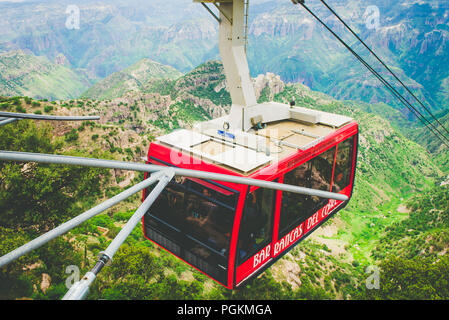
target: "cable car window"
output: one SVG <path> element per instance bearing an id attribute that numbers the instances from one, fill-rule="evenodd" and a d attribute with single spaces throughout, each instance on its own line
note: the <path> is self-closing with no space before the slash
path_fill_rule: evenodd
<path id="1" fill-rule="evenodd" d="M 326 191 L 330 191 L 332 179 L 333 166 L 336 148 L 334 147 L 289 172 L 284 175 L 284 184 L 292 185 Z M 325 205 L 328 200 L 323 198 L 312 196 L 307 196 L 283 191 L 282 195 L 280 215 L 279 226 L 279 239 L 283 237 L 313 214 L 321 207 Z"/>
<path id="2" fill-rule="evenodd" d="M 184 201 L 186 189 L 183 185 L 171 182 L 166 187 L 164 190 L 155 201 L 149 211 L 151 215 L 157 218 L 157 220 L 148 220 L 152 226 L 160 228 L 164 230 L 168 228 L 179 229 L 180 225 L 180 219 L 184 214 Z M 146 196 L 153 190 L 149 187 L 145 192 Z"/>
<path id="3" fill-rule="evenodd" d="M 209 197 L 222 204 L 230 208 L 234 208 L 236 205 L 236 197 L 234 192 L 218 186 L 215 184 L 199 179 L 189 178 L 190 181 L 194 181 L 190 184 L 191 189 L 201 194 L 203 194 L 206 187 Z"/>
<path id="4" fill-rule="evenodd" d="M 311 188 L 316 190 L 329 191 L 331 190 L 333 167 L 335 157 L 336 147 L 334 147 L 317 156 L 311 160 Z M 324 206 L 328 200 L 320 197 L 312 196 L 312 205 L 314 212 L 320 207 Z"/>
<path id="5" fill-rule="evenodd" d="M 307 219 L 313 212 L 310 206 L 311 202 L 311 198 L 308 196 L 287 192 L 283 192 L 282 196 L 279 225 L 279 239 L 283 237 L 294 228 L 298 226 L 303 221 Z M 310 182 L 312 167 L 311 162 L 307 162 L 284 175 L 284 184 L 286 184 L 310 188 L 311 180 Z"/>
<path id="6" fill-rule="evenodd" d="M 165 234 L 177 239 L 183 246 L 189 246 L 189 250 L 205 259 L 209 258 L 212 252 L 224 256 L 229 253 L 230 237 L 232 231 L 235 207 L 235 203 L 237 198 L 236 193 L 214 185 L 215 190 L 209 188 L 209 183 L 201 180 L 201 184 L 185 178 L 181 178 L 176 182 L 170 182 L 165 189 L 157 199 L 149 211 L 150 217 L 144 221 L 145 223 Z M 189 245 L 184 241 L 180 233 L 182 233 L 192 241 Z M 226 192 L 218 197 L 219 191 Z M 146 195 L 150 193 L 151 189 L 146 191 Z M 234 207 L 229 205 L 234 203 Z"/>
<path id="7" fill-rule="evenodd" d="M 238 251 L 240 264 L 244 262 L 249 258 L 267 246 L 272 240 L 272 233 L 274 205 L 274 197 L 275 191 L 269 189 L 259 188 L 253 192 L 248 194 L 245 201 L 245 205 L 240 225 L 239 240 L 239 247 Z"/>
<path id="8" fill-rule="evenodd" d="M 336 160 L 334 177 L 332 191 L 338 193 L 349 185 L 351 180 L 354 150 L 354 136 L 338 144 Z"/>
<path id="9" fill-rule="evenodd" d="M 229 250 L 230 241 L 230 237 L 233 225 L 233 211 L 224 206 L 212 201 L 213 197 L 213 190 L 202 186 L 192 182 L 194 186 L 195 191 L 201 191 L 201 195 L 193 192 L 188 192 L 186 200 L 186 216 L 184 221 L 187 234 L 204 244 L 211 249 L 223 255 L 227 255 Z"/>

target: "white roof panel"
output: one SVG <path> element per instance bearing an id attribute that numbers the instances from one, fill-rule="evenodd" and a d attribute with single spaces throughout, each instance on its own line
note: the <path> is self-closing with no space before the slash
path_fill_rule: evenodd
<path id="1" fill-rule="evenodd" d="M 220 144 L 220 141 L 215 138 L 185 129 L 176 131 L 164 136 L 157 138 L 158 141 L 178 149 L 195 155 L 203 159 L 219 163 L 246 173 L 251 171 L 259 167 L 267 164 L 273 160 L 273 158 L 264 154 L 264 153 L 255 151 L 239 145 L 233 145 L 226 141 L 225 146 L 231 146 L 231 147 L 223 149 L 223 152 L 215 154 L 204 152 L 199 149 L 194 147 L 209 141 L 214 141 Z"/>

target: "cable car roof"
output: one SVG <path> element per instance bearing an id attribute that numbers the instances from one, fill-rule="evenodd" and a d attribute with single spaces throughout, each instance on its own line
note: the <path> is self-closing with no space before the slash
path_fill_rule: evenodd
<path id="1" fill-rule="evenodd" d="M 182 129 L 157 138 L 157 143 L 168 147 L 175 151 L 179 151 L 189 154 L 194 157 L 240 174 L 247 176 L 259 169 L 270 165 L 277 161 L 281 161 L 298 152 L 308 150 L 324 140 L 341 128 L 354 120 L 348 117 L 300 107 L 293 107 L 278 103 L 258 105 L 260 119 L 268 119 L 267 123 L 263 121 L 254 128 L 246 132 L 239 130 L 226 130 L 226 117 L 221 118 L 198 124 L 192 129 Z M 267 107 L 272 110 L 266 112 Z M 275 116 L 270 115 L 270 111 Z"/>

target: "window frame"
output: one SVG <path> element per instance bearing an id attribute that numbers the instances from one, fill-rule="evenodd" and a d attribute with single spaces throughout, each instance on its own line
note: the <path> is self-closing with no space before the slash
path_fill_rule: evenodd
<path id="1" fill-rule="evenodd" d="M 168 185 L 175 184 L 177 188 L 181 188 L 184 190 L 183 209 L 184 213 L 186 211 L 187 201 L 186 197 L 189 192 L 199 197 L 201 197 L 209 201 L 230 211 L 231 216 L 231 220 L 229 232 L 229 242 L 226 248 L 226 253 L 224 254 L 212 248 L 206 243 L 195 237 L 184 227 L 179 228 L 153 214 L 149 211 L 145 214 L 173 230 L 180 236 L 174 238 L 171 240 L 178 242 L 181 247 L 185 250 L 190 250 L 187 246 L 183 245 L 179 239 L 186 238 L 198 244 L 225 259 L 229 260 L 232 242 L 233 226 L 235 222 L 238 203 L 241 192 L 220 184 L 214 181 L 206 179 L 198 179 L 230 192 L 234 194 L 234 206 L 232 207 L 222 202 L 209 197 L 207 197 L 191 187 L 191 183 L 195 183 L 214 192 L 219 192 L 188 178 L 185 178 L 189 181 L 184 185 L 180 184 L 175 181 L 170 181 Z M 150 160 L 149 163 L 156 162 L 171 167 L 178 167 L 174 165 L 150 156 Z M 145 189 L 145 198 L 147 195 L 147 191 L 152 189 L 150 187 Z M 169 238 L 173 238 L 167 234 L 165 235 Z M 152 228 L 158 230 L 153 225 Z"/>
<path id="2" fill-rule="evenodd" d="M 279 219 L 278 234 L 276 238 L 281 239 L 292 230 L 306 220 L 307 218 L 300 217 L 286 224 L 282 230 L 281 227 L 282 207 L 284 199 L 284 193 L 286 192 L 281 192 L 281 202 L 279 212 Z M 312 170 L 311 165 L 312 167 L 311 161 L 313 158 L 303 163 L 289 171 L 284 174 L 283 179 L 283 183 L 286 183 L 285 176 L 288 174 L 293 174 L 294 170 L 295 170 L 304 165 L 308 163 L 310 167 L 307 171 L 307 178 L 306 176 L 307 185 L 302 187 L 311 188 L 311 174 Z M 306 195 L 297 195 L 300 196 L 304 196 L 306 205 L 311 201 L 310 196 Z"/>
<path id="3" fill-rule="evenodd" d="M 273 242 L 273 238 L 275 227 L 276 206 L 277 196 L 277 190 L 273 190 L 261 187 L 257 187 L 251 191 L 251 187 L 249 185 L 245 194 L 245 201 L 240 219 L 239 226 L 238 239 L 236 248 L 235 271 L 240 266 L 250 259 L 258 252 Z M 250 194 L 256 192 L 261 189 L 267 190 L 272 192 L 271 217 L 270 226 L 268 234 L 268 239 L 264 242 L 259 245 L 257 250 L 256 250 L 250 254 L 248 254 L 243 258 L 240 257 L 239 252 L 243 239 L 242 229 L 242 225 L 244 218 L 245 211 L 247 204 L 247 199 Z M 278 182 L 280 178 L 272 179 L 272 182 Z"/>
<path id="4" fill-rule="evenodd" d="M 309 205 L 311 207 L 306 212 L 305 216 L 300 216 L 297 218 L 286 224 L 286 226 L 281 231 L 281 224 L 282 208 L 284 197 L 285 191 L 281 191 L 280 200 L 279 216 L 278 229 L 277 235 L 273 235 L 278 239 L 281 239 L 299 225 L 304 222 L 323 207 L 325 206 L 329 199 L 323 199 L 318 202 L 314 204 L 311 196 L 303 195 L 305 199 L 306 205 Z M 282 180 L 285 184 L 285 176 L 289 174 L 293 174 L 294 171 L 305 164 L 310 163 L 310 167 L 307 171 L 308 177 L 307 182 L 307 186 L 301 186 L 303 187 L 312 188 L 312 181 L 313 161 L 330 150 L 334 149 L 333 155 L 333 159 L 329 184 L 330 184 L 329 189 L 324 191 L 332 191 L 332 187 L 334 175 L 336 160 L 336 156 L 338 151 L 338 147 L 339 143 L 331 146 L 327 149 L 321 152 L 320 153 L 296 166 L 283 174 Z"/>
<path id="5" fill-rule="evenodd" d="M 357 146 L 355 144 L 357 140 L 357 134 L 349 137 L 337 144 L 337 151 L 335 159 L 334 172 L 332 181 L 331 192 L 340 192 L 346 188 L 353 183 L 352 179 L 354 170 L 354 165 L 356 165 L 356 161 L 354 161 L 354 156 L 358 155 L 354 152 L 357 150 Z M 347 182 L 345 186 L 338 191 L 334 191 L 335 181 L 335 176 L 337 172 L 337 161 L 341 145 L 349 141 L 349 147 L 348 160 L 347 162 L 348 166 L 346 169 L 346 177 L 344 177 Z"/>

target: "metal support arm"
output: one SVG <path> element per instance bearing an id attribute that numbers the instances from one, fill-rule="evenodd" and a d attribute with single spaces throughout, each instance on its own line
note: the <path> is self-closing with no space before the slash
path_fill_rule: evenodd
<path id="1" fill-rule="evenodd" d="M 205 3 L 201 3 L 202 5 L 211 15 L 218 23 L 221 23 L 221 19 L 218 17 L 217 16 Z"/>
<path id="2" fill-rule="evenodd" d="M 26 119 L 41 120 L 64 121 L 77 121 L 94 120 L 98 120 L 101 118 L 98 116 L 58 116 L 44 115 L 32 114 L 20 113 L 4 112 L 0 112 L 0 117 L 19 119 Z"/>
<path id="3" fill-rule="evenodd" d="M 145 180 L 123 192 L 106 201 L 61 225 L 18 248 L 1 257 L 0 258 L 0 268 L 28 253 L 33 250 L 38 248 L 57 237 L 64 234 L 82 223 L 106 210 L 124 200 L 157 182 L 162 175 L 162 172 L 153 173 L 150 178 Z"/>
<path id="4" fill-rule="evenodd" d="M 13 122 L 20 120 L 21 119 L 15 118 L 10 118 L 8 119 L 0 120 L 0 127 Z"/>
<path id="5" fill-rule="evenodd" d="M 156 172 L 168 168 L 163 166 L 137 163 L 76 157 L 44 154 L 24 153 L 20 152 L 0 151 L 0 160 L 45 163 L 94 167 L 137 171 L 144 172 Z M 173 168 L 175 175 L 194 178 L 219 181 L 240 184 L 248 185 L 295 193 L 342 201 L 350 200 L 347 195 L 324 191 L 302 187 L 255 179 L 208 172 L 177 168 Z"/>
<path id="6" fill-rule="evenodd" d="M 80 281 L 73 285 L 63 298 L 63 300 L 79 300 L 83 299 L 87 296 L 90 286 L 104 266 L 112 262 L 113 257 L 119 248 L 125 241 L 135 227 L 141 220 L 166 186 L 174 176 L 174 170 L 170 168 L 164 170 L 162 175 L 159 179 L 159 182 L 140 207 L 136 211 L 105 251 L 99 254 L 98 261 L 94 268 L 85 275 Z"/>

